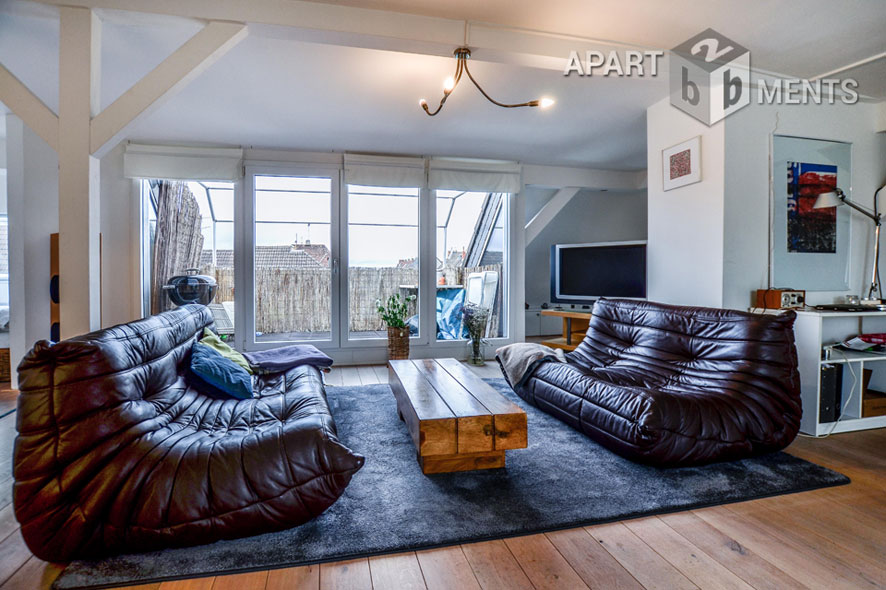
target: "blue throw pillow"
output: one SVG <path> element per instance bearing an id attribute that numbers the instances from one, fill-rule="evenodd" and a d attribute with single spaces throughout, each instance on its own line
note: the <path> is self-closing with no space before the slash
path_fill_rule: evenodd
<path id="1" fill-rule="evenodd" d="M 215 394 L 220 392 L 230 397 L 241 399 L 251 399 L 253 394 L 251 377 L 243 368 L 213 349 L 206 345 L 196 342 L 192 348 L 190 368 L 191 373 L 200 384 L 208 385 L 208 389 Z"/>

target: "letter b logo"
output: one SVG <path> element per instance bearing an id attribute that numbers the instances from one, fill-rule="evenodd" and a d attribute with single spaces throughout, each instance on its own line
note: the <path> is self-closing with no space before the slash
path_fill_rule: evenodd
<path id="1" fill-rule="evenodd" d="M 698 105 L 700 99 L 698 85 L 695 83 L 689 80 L 689 70 L 685 66 L 681 68 L 682 75 L 681 79 L 682 95 L 682 100 L 690 105 L 694 106 Z"/>
<path id="2" fill-rule="evenodd" d="M 669 57 L 670 77 L 670 98 L 673 105 L 710 126 L 750 102 L 750 51 L 710 28 L 672 49 Z"/>

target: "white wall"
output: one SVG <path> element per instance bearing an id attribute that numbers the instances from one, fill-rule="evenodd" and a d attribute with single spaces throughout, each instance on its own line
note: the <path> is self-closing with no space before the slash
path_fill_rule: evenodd
<path id="1" fill-rule="evenodd" d="M 578 193 L 554 218 L 542 231 L 534 241 L 526 246 L 525 259 L 525 290 L 526 302 L 535 307 L 550 300 L 550 247 L 554 244 L 611 241 L 641 240 L 647 238 L 646 201 L 646 191 L 624 192 L 603 192 L 584 190 Z M 531 218 L 545 202 L 538 204 L 537 191 L 527 190 L 531 195 L 527 200 L 527 215 L 532 205 L 534 213 L 526 217 Z"/>
<path id="2" fill-rule="evenodd" d="M 138 207 L 132 179 L 123 178 L 123 142 L 101 159 L 101 190 L 102 276 L 102 295 L 101 318 L 102 326 L 106 327 L 140 318 L 140 308 L 138 296 L 140 276 L 137 244 L 132 233 L 139 231 L 134 222 Z"/>
<path id="3" fill-rule="evenodd" d="M 523 191 L 519 194 L 519 198 L 524 201 L 525 217 L 525 226 L 536 215 L 553 196 L 557 191 L 557 189 L 532 186 L 526 186 Z"/>
<path id="4" fill-rule="evenodd" d="M 7 171 L 4 161 L 4 166 L 0 168 L 0 213 L 7 213 L 7 184 L 6 177 Z M 5 143 L 4 141 L 2 147 L 4 150 L 5 155 Z"/>
<path id="5" fill-rule="evenodd" d="M 49 286 L 49 235 L 58 231 L 58 162 L 56 153 L 14 115 L 7 115 L 8 172 L 7 177 L 10 238 L 10 355 L 14 367 L 35 342 L 50 337 Z M 137 230 L 133 223 L 136 206 L 132 181 L 123 177 L 123 148 L 121 144 L 103 158 L 101 164 L 102 298 L 102 326 L 109 326 L 139 318 L 138 300 L 133 285 L 137 283 L 139 270 L 132 233 Z"/>
<path id="6" fill-rule="evenodd" d="M 50 338 L 50 304 L 49 293 L 50 271 L 50 234 L 58 231 L 58 163 L 55 151 L 21 122 L 18 117 L 10 114 L 7 118 L 7 172 L 9 223 L 10 289 L 10 353 L 13 372 L 13 387 L 18 386 L 15 368 L 24 355 L 36 341 Z"/>
<path id="7" fill-rule="evenodd" d="M 755 289 L 768 287 L 769 259 L 768 249 L 770 194 L 770 137 L 774 134 L 851 142 L 851 199 L 871 207 L 874 191 L 886 182 L 886 134 L 876 132 L 879 112 L 878 105 L 862 103 L 851 105 L 761 105 L 752 103 L 726 119 L 725 232 L 723 292 L 725 307 L 745 308 L 751 305 L 751 294 Z M 847 293 L 860 294 L 870 280 L 872 223 L 861 215 L 851 214 L 850 290 L 834 292 L 808 292 L 807 297 L 810 304 L 827 303 L 842 299 Z M 881 206 L 886 206 L 886 189 L 881 194 Z M 804 285 L 772 285 L 784 287 L 804 288 Z M 841 187 L 849 194 L 848 183 L 841 182 Z M 784 182 L 783 178 L 775 178 L 774 182 Z"/>
<path id="8" fill-rule="evenodd" d="M 881 106 L 867 103 L 852 105 L 750 105 L 710 128 L 676 110 L 666 99 L 649 108 L 647 113 L 649 186 L 648 190 L 650 299 L 670 303 L 744 309 L 752 305 L 752 292 L 769 284 L 770 139 L 773 134 L 852 142 L 852 198 L 870 207 L 874 191 L 886 181 L 886 135 L 877 132 Z M 697 135 L 702 135 L 702 182 L 666 192 L 661 190 L 661 150 Z M 807 293 L 807 301 L 812 304 L 836 301 L 849 293 L 860 294 L 869 281 L 871 224 L 862 216 L 852 215 L 852 231 L 849 291 Z M 803 290 L 804 285 L 789 285 Z"/>
<path id="9" fill-rule="evenodd" d="M 721 307 L 723 299 L 724 200 L 724 127 L 722 123 L 709 128 L 672 106 L 666 98 L 647 109 L 648 229 L 648 300 L 667 303 Z M 662 188 L 662 150 L 687 140 L 701 134 L 701 182 L 664 192 Z"/>

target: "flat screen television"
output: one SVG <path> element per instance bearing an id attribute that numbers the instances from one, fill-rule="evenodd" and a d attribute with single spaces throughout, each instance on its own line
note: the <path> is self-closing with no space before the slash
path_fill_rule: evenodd
<path id="1" fill-rule="evenodd" d="M 628 241 L 584 244 L 560 244 L 551 246 L 551 301 L 558 303 L 587 304 L 601 297 L 645 299 L 647 287 L 646 262 L 646 241 Z"/>

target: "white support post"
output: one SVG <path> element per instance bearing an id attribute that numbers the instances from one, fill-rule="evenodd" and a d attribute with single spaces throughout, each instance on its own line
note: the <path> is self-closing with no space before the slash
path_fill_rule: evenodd
<path id="1" fill-rule="evenodd" d="M 58 117 L 20 81 L 0 63 L 0 101 L 21 119 L 40 137 L 54 149 L 57 149 L 58 141 Z"/>
<path id="2" fill-rule="evenodd" d="M 95 154 L 101 150 L 103 146 L 114 147 L 130 125 L 172 96 L 225 54 L 247 35 L 247 26 L 241 23 L 211 22 L 201 30 L 94 118 L 91 125 L 91 152 Z"/>
<path id="3" fill-rule="evenodd" d="M 525 226 L 525 243 L 527 246 L 535 240 L 541 232 L 581 189 L 576 187 L 567 187 L 559 190 Z"/>
<path id="4" fill-rule="evenodd" d="M 100 328 L 101 293 L 100 276 L 100 229 L 99 160 L 90 155 L 90 122 L 98 107 L 99 91 L 100 21 L 91 9 L 62 6 L 60 10 L 59 103 L 58 149 L 59 163 L 59 200 L 60 326 L 62 338 L 67 338 Z"/>

